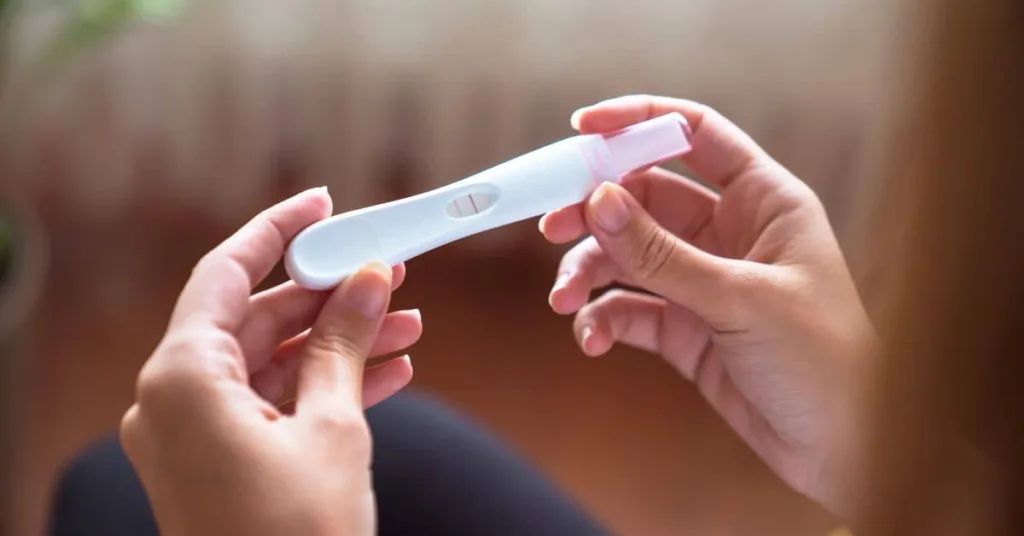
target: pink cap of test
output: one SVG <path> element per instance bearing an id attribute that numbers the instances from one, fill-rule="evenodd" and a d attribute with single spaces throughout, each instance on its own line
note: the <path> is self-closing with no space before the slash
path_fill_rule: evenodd
<path id="1" fill-rule="evenodd" d="M 626 128 L 603 136 L 609 149 L 614 170 L 619 178 L 632 171 L 650 166 L 684 154 L 691 149 L 691 131 L 686 120 L 681 114 L 673 112 Z"/>

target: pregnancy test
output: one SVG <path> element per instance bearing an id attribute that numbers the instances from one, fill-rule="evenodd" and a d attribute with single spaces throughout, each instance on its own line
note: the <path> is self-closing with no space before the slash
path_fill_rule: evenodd
<path id="1" fill-rule="evenodd" d="M 377 261 L 394 265 L 460 239 L 537 216 L 582 202 L 604 181 L 619 182 L 631 172 L 654 165 L 689 152 L 691 132 L 684 117 L 677 113 L 670 113 L 611 133 L 574 136 L 548 145 L 461 180 L 421 194 L 332 216 L 306 228 L 291 242 L 285 256 L 285 267 L 290 278 L 301 287 L 316 290 L 332 288 L 370 262 Z"/>

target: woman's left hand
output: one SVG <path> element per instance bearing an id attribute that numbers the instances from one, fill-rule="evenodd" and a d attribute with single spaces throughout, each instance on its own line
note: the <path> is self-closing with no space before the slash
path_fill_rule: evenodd
<path id="1" fill-rule="evenodd" d="M 123 417 L 120 438 L 148 494 L 161 532 L 168 535 L 373 534 L 376 523 L 370 470 L 371 440 L 362 409 L 390 396 L 411 381 L 412 368 L 407 356 L 364 369 L 367 358 L 403 350 L 419 338 L 423 326 L 416 310 L 386 314 L 391 292 L 404 279 L 404 266 L 373 265 L 350 277 L 334 292 L 311 292 L 288 283 L 252 296 L 252 290 L 280 260 L 287 244 L 301 229 L 331 214 L 331 203 L 325 189 L 307 191 L 260 214 L 198 263 L 179 299 L 164 338 L 139 374 L 136 402 Z M 294 412 L 284 413 L 274 402 L 297 383 Z"/>

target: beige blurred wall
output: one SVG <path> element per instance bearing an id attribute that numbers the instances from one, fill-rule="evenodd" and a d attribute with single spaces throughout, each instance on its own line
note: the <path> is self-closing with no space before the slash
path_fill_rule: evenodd
<path id="1" fill-rule="evenodd" d="M 20 19 L 0 98 L 0 180 L 35 197 L 52 242 L 53 268 L 46 281 L 49 298 L 28 334 L 37 345 L 26 351 L 44 387 L 34 386 L 38 433 L 27 442 L 34 462 L 21 464 L 33 476 L 19 493 L 25 518 L 42 519 L 51 471 L 86 440 L 116 424 L 140 360 L 153 345 L 191 260 L 233 226 L 289 190 L 328 184 L 339 210 L 366 205 L 403 192 L 423 191 L 570 133 L 568 117 L 573 108 L 619 94 L 641 92 L 683 96 L 712 104 L 739 123 L 821 194 L 845 243 L 849 241 L 875 188 L 874 163 L 882 144 L 894 55 L 890 3 L 883 0 L 692 0 L 668 2 L 437 0 L 310 0 L 287 4 L 270 0 L 204 1 L 186 21 L 173 27 L 139 23 L 43 87 L 29 86 L 28 60 L 53 23 L 53 13 L 35 13 Z M 675 526 L 739 526 L 779 517 L 810 527 L 822 524 L 822 515 L 787 495 L 689 391 L 675 391 L 659 368 L 626 354 L 616 369 L 544 368 L 576 357 L 567 327 L 542 314 L 546 280 L 500 285 L 506 294 L 481 292 L 495 282 L 524 277 L 526 265 L 553 272 L 552 262 L 505 255 L 480 270 L 477 279 L 448 275 L 443 263 L 417 282 L 436 312 L 419 374 L 491 418 L 568 481 L 610 520 L 639 534 L 670 533 Z M 499 322 L 479 330 L 477 353 L 502 354 L 472 368 L 461 362 L 466 322 L 488 306 L 520 300 L 529 322 Z M 530 225 L 475 236 L 469 243 L 488 256 L 523 243 L 517 233 L 531 233 Z M 548 382 L 531 390 L 531 403 L 549 418 L 516 421 L 519 413 L 504 410 L 536 375 Z M 583 451 L 578 445 L 606 444 L 603 418 L 630 428 L 640 449 L 621 445 Z M 451 302 L 448 279 L 473 300 Z M 587 463 L 596 459 L 618 461 L 600 471 Z M 647 418 L 687 423 L 685 427 L 663 427 Z M 679 402 L 671 416 L 657 408 L 668 401 Z M 522 354 L 543 356 L 539 363 L 523 364 Z M 702 475 L 712 491 L 690 485 Z M 478 377 L 499 378 L 482 388 Z M 681 447 L 694 456 L 674 456 Z"/>
<path id="2" fill-rule="evenodd" d="M 448 182 L 570 133 L 567 120 L 572 109 L 602 98 L 640 92 L 683 96 L 713 104 L 736 121 L 819 191 L 832 212 L 837 231 L 845 237 L 859 210 L 873 160 L 877 123 L 887 91 L 886 59 L 894 54 L 890 33 L 892 3 L 881 0 L 713 0 L 613 2 L 604 0 L 420 0 L 416 1 L 314 0 L 291 5 L 267 0 L 227 0 L 198 4 L 187 21 L 172 27 L 138 23 L 106 47 L 85 56 L 58 81 L 28 93 L 38 98 L 31 107 L 12 97 L 27 78 L 22 64 L 51 25 L 53 13 L 31 13 L 18 23 L 17 50 L 4 96 L 5 178 L 64 201 L 86 219 L 108 217 L 130 205 L 142 191 L 195 206 L 213 217 L 239 218 L 273 198 L 282 160 L 297 165 L 290 187 L 330 185 L 339 209 L 355 208 L 388 198 L 380 168 L 396 160 L 412 170 L 406 190 L 420 191 Z M 496 231 L 475 241 L 494 248 L 511 238 Z"/>

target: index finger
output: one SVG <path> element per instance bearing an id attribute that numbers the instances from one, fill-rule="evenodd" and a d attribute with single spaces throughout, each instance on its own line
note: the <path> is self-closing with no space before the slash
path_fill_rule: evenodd
<path id="1" fill-rule="evenodd" d="M 301 193 L 262 212 L 199 261 L 180 296 L 171 321 L 172 326 L 193 321 L 210 324 L 225 331 L 232 332 L 241 325 L 247 311 L 251 292 L 273 269 L 283 256 L 286 246 L 302 229 L 330 215 L 332 208 L 331 200 L 325 188 L 316 188 Z"/>
<path id="2" fill-rule="evenodd" d="M 692 131 L 692 150 L 683 156 L 682 160 L 698 176 L 718 187 L 724 188 L 747 172 L 772 161 L 770 157 L 748 134 L 722 115 L 708 106 L 692 101 L 666 97 L 643 95 L 631 95 L 608 100 L 577 110 L 572 117 L 572 124 L 583 134 L 610 132 L 673 112 L 680 112 L 686 119 Z"/>

